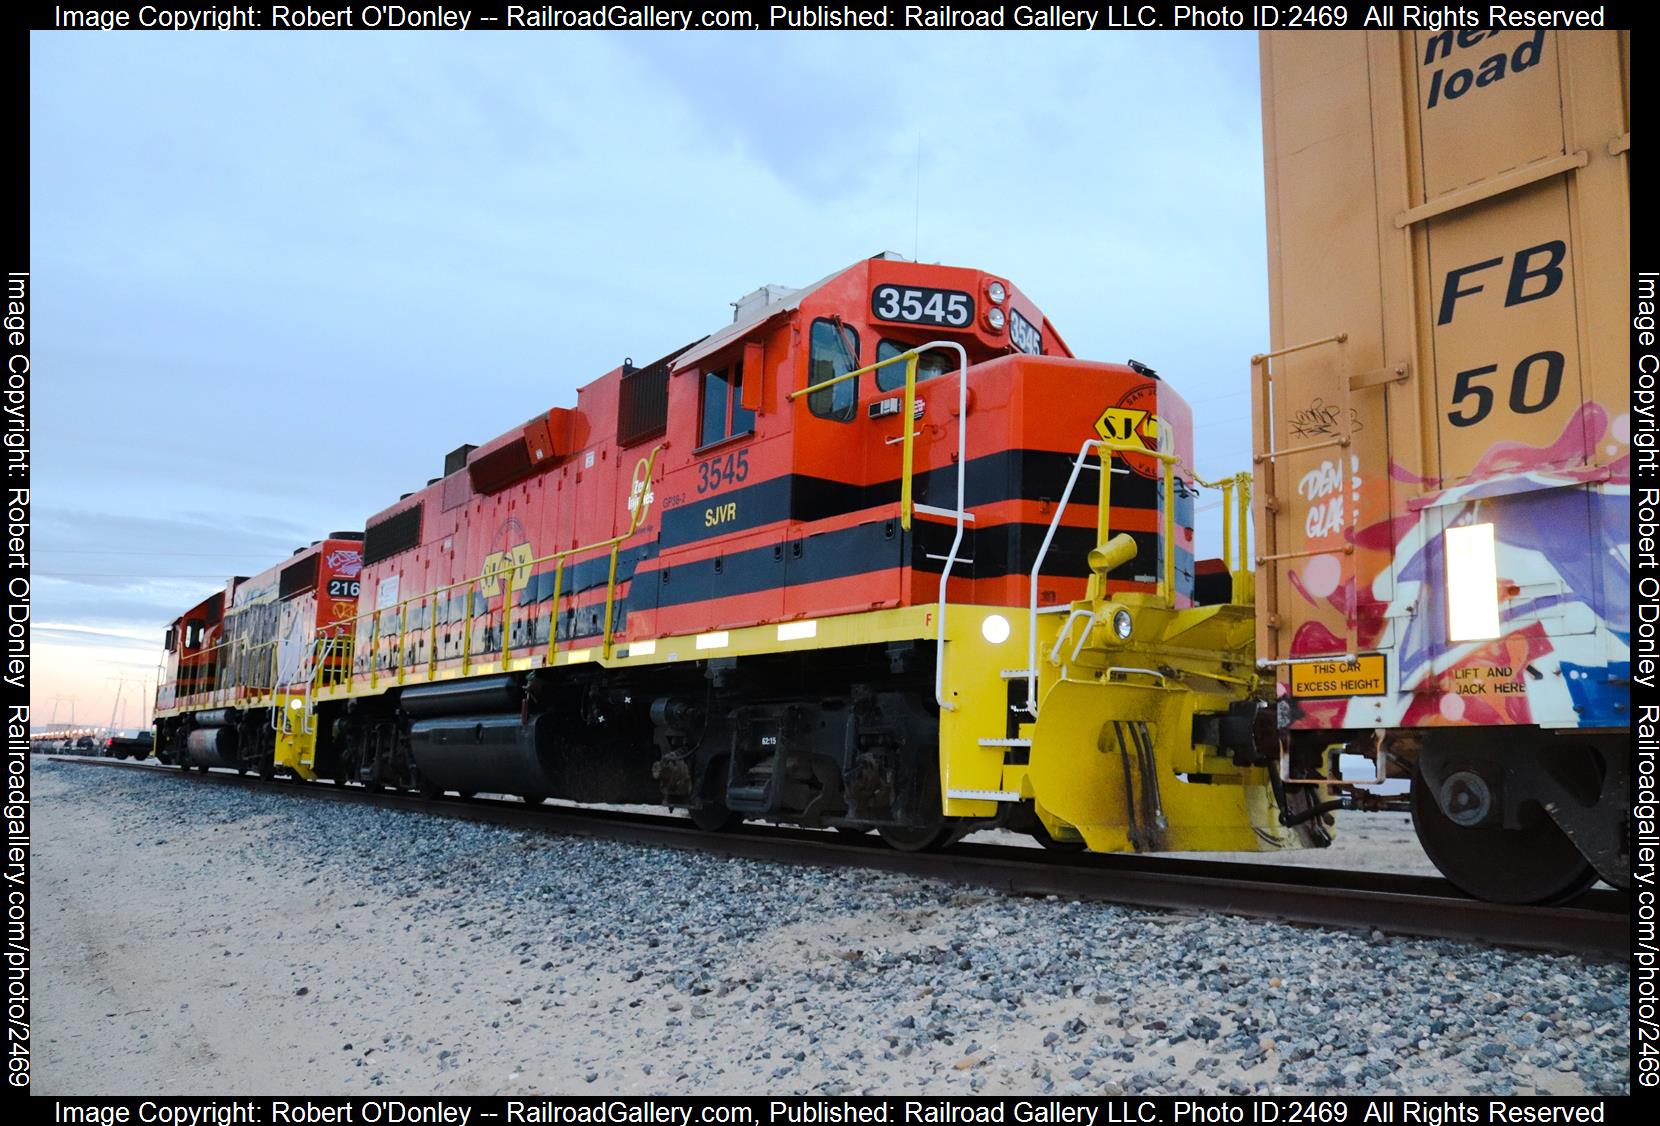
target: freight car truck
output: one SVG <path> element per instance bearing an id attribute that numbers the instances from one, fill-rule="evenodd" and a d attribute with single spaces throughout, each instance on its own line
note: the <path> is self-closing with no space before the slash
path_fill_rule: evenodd
<path id="1" fill-rule="evenodd" d="M 1261 38 L 1272 345 L 1253 361 L 1258 662 L 1274 671 L 1283 774 L 1288 787 L 1331 778 L 1339 749 L 1374 755 L 1383 774 L 1410 774 L 1416 830 L 1429 856 L 1451 880 L 1481 898 L 1519 902 L 1560 901 L 1596 881 L 1629 884 L 1630 416 L 1628 412 L 1630 33 L 1447 30 L 1437 32 L 1269 33 Z"/>

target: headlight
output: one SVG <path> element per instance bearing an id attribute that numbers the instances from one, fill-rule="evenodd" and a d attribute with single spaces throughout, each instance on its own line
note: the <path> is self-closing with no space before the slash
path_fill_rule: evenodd
<path id="1" fill-rule="evenodd" d="M 1005 288 L 1001 282 L 993 281 L 987 286 L 987 294 L 990 300 L 995 304 L 999 304 L 1003 303 L 1007 296 Z"/>
<path id="2" fill-rule="evenodd" d="M 983 620 L 981 628 L 984 639 L 991 644 L 1001 644 L 1009 638 L 1011 631 L 1010 623 L 1003 615 L 993 614 Z"/>
<path id="3" fill-rule="evenodd" d="M 1126 609 L 1119 609 L 1112 617 L 1112 627 L 1117 637 L 1121 640 L 1128 640 L 1132 633 L 1133 623 L 1131 615 Z"/>
<path id="4" fill-rule="evenodd" d="M 993 330 L 1001 330 L 1004 326 L 1006 322 L 1006 317 L 1002 309 L 994 306 L 989 308 L 986 314 L 986 322 Z"/>

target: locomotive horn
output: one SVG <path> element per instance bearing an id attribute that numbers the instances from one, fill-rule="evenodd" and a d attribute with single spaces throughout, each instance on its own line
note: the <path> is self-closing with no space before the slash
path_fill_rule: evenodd
<path id="1" fill-rule="evenodd" d="M 1096 575 L 1104 577 L 1113 570 L 1134 558 L 1139 550 L 1131 534 L 1120 532 L 1107 541 L 1088 552 L 1087 561 L 1090 570 Z"/>

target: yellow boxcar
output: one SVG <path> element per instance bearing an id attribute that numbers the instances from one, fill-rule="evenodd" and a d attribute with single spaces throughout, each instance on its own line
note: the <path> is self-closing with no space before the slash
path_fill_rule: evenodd
<path id="1" fill-rule="evenodd" d="M 1266 33 L 1261 39 L 1272 346 L 1252 361 L 1256 459 L 1258 660 L 1275 670 L 1282 737 L 1301 778 L 1329 776 L 1334 746 L 1371 753 L 1413 779 L 1413 812 L 1426 850 L 1449 877 L 1480 896 L 1524 902 L 1563 899 L 1596 879 L 1627 880 L 1625 822 L 1630 679 L 1629 32 L 1444 30 L 1437 32 Z"/>

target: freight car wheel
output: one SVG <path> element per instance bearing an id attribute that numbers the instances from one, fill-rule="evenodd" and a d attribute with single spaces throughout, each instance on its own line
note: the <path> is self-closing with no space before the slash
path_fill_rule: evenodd
<path id="1" fill-rule="evenodd" d="M 1432 863 L 1449 881 L 1474 898 L 1492 902 L 1525 905 L 1563 904 L 1596 883 L 1597 873 L 1549 816 L 1536 807 L 1524 811 L 1524 826 L 1514 829 L 1495 827 L 1465 828 L 1444 813 L 1419 769 L 1415 767 L 1410 796 L 1411 813 L 1418 840 Z M 1445 784 L 1461 788 L 1454 797 L 1460 806 L 1476 806 L 1492 797 L 1476 776 L 1467 772 L 1465 778 L 1454 773 Z"/>

